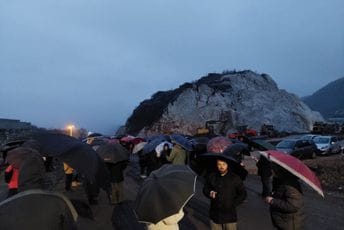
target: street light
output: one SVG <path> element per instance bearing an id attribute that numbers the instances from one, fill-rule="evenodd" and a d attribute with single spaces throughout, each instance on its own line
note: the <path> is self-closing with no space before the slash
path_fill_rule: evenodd
<path id="1" fill-rule="evenodd" d="M 69 129 L 69 135 L 72 136 L 73 136 L 73 129 L 76 127 L 73 125 L 69 125 L 68 124 L 67 129 Z"/>

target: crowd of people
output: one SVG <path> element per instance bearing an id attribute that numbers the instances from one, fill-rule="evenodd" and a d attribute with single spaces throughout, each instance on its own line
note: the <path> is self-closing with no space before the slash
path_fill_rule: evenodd
<path id="1" fill-rule="evenodd" d="M 302 229 L 303 215 L 303 203 L 301 187 L 296 177 L 276 164 L 272 164 L 266 157 L 262 156 L 257 160 L 258 174 L 261 178 L 262 186 L 262 198 L 270 207 L 270 212 L 273 225 L 277 229 Z M 247 193 L 243 182 L 244 178 L 240 177 L 233 168 L 233 159 L 218 157 L 216 163 L 214 170 L 207 169 L 206 174 L 201 175 L 205 177 L 203 192 L 205 197 L 210 200 L 209 216 L 210 220 L 210 228 L 213 230 L 236 230 L 238 217 L 236 209 L 247 197 Z M 143 148 L 137 152 L 139 157 L 140 173 L 141 178 L 145 179 L 155 170 L 166 164 L 179 165 L 186 165 L 190 163 L 190 154 L 186 148 L 178 142 L 172 140 L 163 142 L 150 152 L 144 152 Z M 126 160 L 115 163 L 106 163 L 106 167 L 110 175 L 111 191 L 109 195 L 111 204 L 115 205 L 120 203 L 125 200 L 123 188 L 124 176 L 124 172 L 129 162 Z M 10 163 L 5 171 L 5 180 L 8 185 L 8 198 L 14 195 L 18 192 L 19 184 L 19 169 Z M 147 229 L 178 229 L 178 223 L 184 215 L 182 206 L 179 212 L 156 223 L 147 224 Z M 77 172 L 71 166 L 64 162 L 65 182 L 65 191 L 72 191 L 72 182 Z M 92 187 L 86 180 L 85 185 L 85 190 L 91 205 L 97 204 L 97 196 L 100 191 L 92 191 Z M 130 142 L 118 142 L 131 153 L 136 145 Z M 95 150 L 98 146 L 93 146 Z M 44 163 L 43 157 L 41 162 Z"/>

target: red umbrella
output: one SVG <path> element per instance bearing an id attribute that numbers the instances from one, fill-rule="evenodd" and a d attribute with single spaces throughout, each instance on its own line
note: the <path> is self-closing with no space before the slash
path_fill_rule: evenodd
<path id="1" fill-rule="evenodd" d="M 316 176 L 303 162 L 296 158 L 290 155 L 278 151 L 272 150 L 268 150 L 270 151 L 260 151 L 259 153 L 280 166 L 287 170 L 291 173 L 299 178 L 303 181 L 310 186 L 322 196 L 324 197 L 323 191 L 319 180 Z"/>
<path id="2" fill-rule="evenodd" d="M 213 138 L 208 142 L 207 147 L 207 151 L 209 152 L 218 153 L 222 153 L 226 148 L 232 144 L 232 141 L 228 138 L 221 136 Z"/>
<path id="3" fill-rule="evenodd" d="M 129 142 L 135 139 L 135 137 L 131 136 L 127 136 L 123 137 L 119 140 L 122 142 Z"/>

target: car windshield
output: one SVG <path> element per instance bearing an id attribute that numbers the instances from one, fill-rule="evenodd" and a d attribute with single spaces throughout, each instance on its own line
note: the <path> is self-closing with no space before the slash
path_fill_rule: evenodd
<path id="1" fill-rule="evenodd" d="M 301 139 L 306 140 L 311 140 L 315 138 L 315 136 L 313 135 L 304 135 L 306 136 L 302 136 Z"/>
<path id="2" fill-rule="evenodd" d="M 275 147 L 280 148 L 293 148 L 294 144 L 295 146 L 295 141 L 290 141 L 286 140 L 284 141 L 283 141 L 276 145 L 278 146 Z"/>
<path id="3" fill-rule="evenodd" d="M 313 141 L 318 144 L 324 144 L 329 143 L 330 138 L 322 137 L 316 137 Z"/>

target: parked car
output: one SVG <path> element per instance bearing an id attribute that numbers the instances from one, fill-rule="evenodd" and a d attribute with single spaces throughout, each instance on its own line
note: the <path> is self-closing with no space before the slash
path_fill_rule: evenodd
<path id="1" fill-rule="evenodd" d="M 318 150 L 315 144 L 312 140 L 296 139 L 285 139 L 276 145 L 276 149 L 296 157 L 300 159 L 312 159 L 316 158 L 316 157 Z"/>
<path id="2" fill-rule="evenodd" d="M 307 140 L 313 140 L 314 138 L 320 136 L 318 135 L 311 134 L 307 134 L 302 136 L 301 135 L 300 139 Z"/>
<path id="3" fill-rule="evenodd" d="M 338 138 L 334 136 L 317 136 L 319 137 L 315 137 L 314 140 L 313 140 L 320 152 L 318 152 L 322 155 L 331 154 L 336 154 L 341 152 L 342 151 L 341 146 L 338 141 Z"/>

